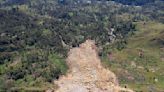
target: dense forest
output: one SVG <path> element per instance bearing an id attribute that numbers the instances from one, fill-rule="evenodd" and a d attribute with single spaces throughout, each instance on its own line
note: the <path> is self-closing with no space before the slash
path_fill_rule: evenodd
<path id="1" fill-rule="evenodd" d="M 43 91 L 45 87 L 52 87 L 51 83 L 55 80 L 59 78 L 60 75 L 64 75 L 67 71 L 68 68 L 65 62 L 67 55 L 68 50 L 73 47 L 78 47 L 80 43 L 84 42 L 87 39 L 91 39 L 95 40 L 98 47 L 103 49 L 100 52 L 100 56 L 104 59 L 103 57 L 106 56 L 107 48 L 114 45 L 114 49 L 120 51 L 127 47 L 128 42 L 128 38 L 134 35 L 136 31 L 138 31 L 136 23 L 142 21 L 146 22 L 151 21 L 155 21 L 160 23 L 164 23 L 164 2 L 161 0 L 156 1 L 154 0 L 115 0 L 111 1 L 107 0 L 69 0 L 0 0 L 0 82 L 0 91 L 6 91 L 29 90 L 24 87 L 43 87 Z M 136 5 L 143 5 L 141 6 L 134 6 Z"/>
<path id="2" fill-rule="evenodd" d="M 112 0 L 123 4 L 130 5 L 144 5 L 148 3 L 154 3 L 156 1 L 154 0 Z"/>

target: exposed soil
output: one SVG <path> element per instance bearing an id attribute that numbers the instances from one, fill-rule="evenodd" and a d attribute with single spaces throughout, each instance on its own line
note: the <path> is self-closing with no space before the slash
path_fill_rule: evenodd
<path id="1" fill-rule="evenodd" d="M 132 90 L 125 88 L 120 87 L 117 79 L 114 73 L 109 70 L 105 69 L 101 64 L 100 58 L 98 56 L 97 49 L 94 41 L 90 40 L 87 40 L 86 42 L 80 45 L 80 47 L 75 48 L 71 49 L 69 53 L 68 54 L 67 63 L 69 67 L 69 71 L 67 75 L 65 76 L 60 77 L 59 79 L 60 80 L 53 82 L 59 86 L 58 90 L 54 92 L 118 92 L 122 91 L 129 92 L 133 92 Z"/>

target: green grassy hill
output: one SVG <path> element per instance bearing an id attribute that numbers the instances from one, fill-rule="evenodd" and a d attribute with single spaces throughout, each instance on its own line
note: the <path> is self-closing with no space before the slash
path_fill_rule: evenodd
<path id="1" fill-rule="evenodd" d="M 103 62 L 106 67 L 109 68 L 114 71 L 117 75 L 122 86 L 128 86 L 138 92 L 160 92 L 164 91 L 164 65 L 164 24 L 155 22 L 137 22 L 136 24 L 135 22 L 138 31 L 136 31 L 134 35 L 128 39 L 126 47 L 122 50 L 120 51 L 111 46 L 107 46 L 105 50 L 107 52 L 106 53 L 103 58 Z M 110 61 L 107 54 L 109 51 L 113 53 L 113 59 Z"/>

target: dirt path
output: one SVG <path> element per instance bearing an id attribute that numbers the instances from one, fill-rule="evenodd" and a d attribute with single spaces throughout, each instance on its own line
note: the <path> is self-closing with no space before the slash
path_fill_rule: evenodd
<path id="1" fill-rule="evenodd" d="M 72 48 L 68 54 L 67 63 L 69 67 L 69 71 L 67 75 L 65 76 L 60 77 L 58 81 L 55 81 L 55 85 L 56 83 L 59 87 L 59 89 L 55 92 L 117 92 L 122 91 L 129 92 L 133 92 L 132 90 L 119 87 L 119 85 L 116 77 L 115 74 L 108 70 L 102 67 L 100 60 L 97 53 L 96 48 L 94 41 L 88 40 L 85 43 L 81 44 L 79 48 Z"/>

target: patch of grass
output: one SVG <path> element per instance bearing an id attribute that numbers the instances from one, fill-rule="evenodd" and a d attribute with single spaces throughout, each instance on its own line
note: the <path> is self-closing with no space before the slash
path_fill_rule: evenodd
<path id="1" fill-rule="evenodd" d="M 135 24 L 138 31 L 135 32 L 135 35 L 134 35 L 128 39 L 127 43 L 128 43 L 124 49 L 120 51 L 116 49 L 115 50 L 115 45 L 111 46 L 107 46 L 105 50 L 105 53 L 102 58 L 103 64 L 108 68 L 109 68 L 115 72 L 122 86 L 126 85 L 136 91 L 148 92 L 150 91 L 155 92 L 164 91 L 164 82 L 163 84 L 164 78 L 164 71 L 163 73 L 164 65 L 164 61 L 161 61 L 161 57 L 163 57 L 164 56 L 164 52 L 160 50 L 164 46 L 162 42 L 164 39 L 164 33 L 163 35 L 164 28 L 164 24 L 155 22 L 137 22 Z M 113 59 L 114 60 L 110 61 L 107 54 L 109 51 L 113 53 Z M 143 56 L 141 58 L 140 56 L 140 52 L 142 51 Z"/>

